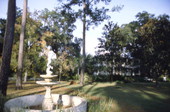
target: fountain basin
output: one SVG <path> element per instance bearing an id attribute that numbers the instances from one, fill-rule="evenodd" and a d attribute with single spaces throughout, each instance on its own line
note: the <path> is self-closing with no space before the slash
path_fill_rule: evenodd
<path id="1" fill-rule="evenodd" d="M 60 83 L 58 82 L 52 82 L 40 81 L 36 81 L 37 84 L 44 86 L 52 86 L 58 84 Z"/>
<path id="2" fill-rule="evenodd" d="M 58 76 L 56 75 L 40 75 L 40 77 L 41 77 L 47 82 L 51 82 L 53 80 L 51 79 Z"/>
<path id="3" fill-rule="evenodd" d="M 4 106 L 4 111 L 7 112 L 16 112 L 20 111 L 25 112 L 56 112 L 56 109 L 50 110 L 42 110 L 30 109 L 28 108 L 34 106 L 42 105 L 43 99 L 44 99 L 44 95 L 30 95 L 28 96 L 24 96 L 12 99 L 6 102 Z M 69 107 L 61 110 L 63 111 L 61 112 L 86 112 L 87 110 L 87 101 L 84 99 L 80 97 L 76 96 L 62 95 L 63 105 L 65 107 Z M 59 99 L 59 94 L 52 94 L 52 98 L 54 105 L 57 105 L 58 97 Z M 28 109 L 26 109 L 27 107 Z"/>

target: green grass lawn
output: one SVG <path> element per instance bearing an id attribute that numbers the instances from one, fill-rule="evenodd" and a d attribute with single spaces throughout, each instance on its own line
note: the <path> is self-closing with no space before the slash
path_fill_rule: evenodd
<path id="1" fill-rule="evenodd" d="M 157 89 L 153 83 L 132 83 L 126 84 L 106 83 L 93 83 L 95 84 L 85 86 L 82 88 L 84 93 L 92 96 L 105 97 L 113 100 L 115 108 L 113 108 L 112 112 L 170 112 L 170 84 L 168 83 L 161 84 Z"/>
<path id="2" fill-rule="evenodd" d="M 67 94 L 80 96 L 86 98 L 88 101 L 88 111 L 91 112 L 170 112 L 170 83 L 160 83 L 160 87 L 154 87 L 156 86 L 152 83 L 127 83 L 117 84 L 116 82 L 110 83 L 96 83 L 88 84 L 82 87 L 81 87 L 77 84 L 73 85 L 69 85 L 69 82 L 62 82 L 61 84 L 54 86 L 53 85 L 52 92 L 54 94 Z M 22 90 L 15 90 L 15 84 L 11 82 L 10 82 L 8 87 L 8 91 L 7 93 L 10 98 L 27 95 L 36 94 L 45 94 L 45 88 L 41 86 L 34 83 L 36 82 L 29 82 L 24 84 L 24 89 Z"/>

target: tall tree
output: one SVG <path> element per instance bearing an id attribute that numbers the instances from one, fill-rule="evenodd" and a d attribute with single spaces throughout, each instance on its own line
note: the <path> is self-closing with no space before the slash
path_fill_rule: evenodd
<path id="1" fill-rule="evenodd" d="M 156 85 L 158 85 L 158 77 L 166 71 L 169 72 L 169 65 L 170 51 L 168 47 L 170 44 L 169 38 L 170 30 L 169 31 L 170 23 L 169 17 L 168 15 L 165 15 L 161 16 L 157 17 L 159 18 L 154 18 L 150 19 L 141 27 L 139 31 L 141 40 L 141 43 L 143 43 L 143 56 L 145 60 L 145 65 L 149 68 L 149 72 L 152 77 L 156 80 Z"/>
<path id="2" fill-rule="evenodd" d="M 23 65 L 23 55 L 24 43 L 24 39 L 26 24 L 27 10 L 27 0 L 24 0 L 22 19 L 21 28 L 20 38 L 19 47 L 18 63 L 18 68 L 16 82 L 16 89 L 22 89 L 22 79 Z"/>
<path id="3" fill-rule="evenodd" d="M 72 33 L 75 28 L 75 25 L 73 24 L 75 21 L 75 14 L 72 13 L 72 10 L 64 11 L 62 11 L 58 8 L 54 9 L 56 10 L 49 11 L 48 9 L 42 10 L 39 17 L 40 19 L 44 24 L 43 25 L 43 29 L 44 29 L 42 34 L 43 34 L 40 40 L 45 43 L 44 46 L 44 47 L 51 46 L 53 51 L 56 53 L 57 57 L 57 58 L 53 63 L 53 67 L 57 69 L 53 69 L 53 73 L 57 73 L 60 74 L 59 77 L 60 75 L 59 79 L 61 79 L 62 75 L 69 77 L 73 74 L 75 66 L 74 61 L 76 62 L 75 58 L 79 57 L 79 46 L 80 42 L 73 42 L 73 35 Z M 67 74 L 70 73 L 70 76 Z"/>
<path id="4" fill-rule="evenodd" d="M 0 19 L 0 57 L 1 59 L 3 47 L 3 39 L 5 32 L 6 19 Z M 0 59 L 0 64 L 1 64 L 1 60 Z"/>
<path id="5" fill-rule="evenodd" d="M 125 54 L 125 50 L 127 50 L 127 45 L 129 45 L 134 40 L 134 36 L 133 38 L 132 33 L 130 27 L 127 25 L 122 25 L 120 28 L 117 24 L 113 24 L 113 22 L 109 22 L 108 25 L 105 25 L 104 30 L 103 37 L 101 38 L 99 38 L 100 43 L 99 47 L 99 51 L 98 53 L 100 57 L 103 57 L 100 59 L 104 59 L 101 61 L 104 61 L 105 65 L 109 66 L 106 68 L 109 68 L 107 72 L 111 73 L 110 74 L 109 79 L 111 81 L 113 81 L 113 75 L 120 75 L 120 74 L 122 70 L 122 65 L 124 60 Z"/>
<path id="6" fill-rule="evenodd" d="M 16 14 L 16 0 L 9 0 L 8 3 L 8 8 L 7 21 L 5 34 L 4 39 L 3 47 L 2 60 L 0 72 L 0 93 L 5 96 L 6 96 L 7 87 L 9 74 L 10 74 L 10 65 L 11 57 L 12 47 L 14 35 L 14 29 Z"/>
<path id="7" fill-rule="evenodd" d="M 83 0 L 83 51 L 82 64 L 81 72 L 80 83 L 82 86 L 84 83 L 84 78 L 85 66 L 85 62 L 86 54 L 85 50 L 86 40 L 85 41 L 86 37 L 86 6 L 87 8 L 86 4 L 86 0 Z"/>
<path id="8" fill-rule="evenodd" d="M 90 0 L 92 1 L 86 0 L 65 0 L 65 2 L 63 6 L 62 7 L 64 11 L 73 9 L 74 6 L 78 6 L 80 8 L 76 8 L 79 10 L 75 12 L 78 18 L 82 20 L 83 24 L 83 51 L 82 66 L 80 80 L 80 84 L 82 85 L 84 84 L 84 80 L 85 64 L 86 63 L 85 60 L 86 54 L 85 50 L 86 40 L 85 42 L 86 36 L 86 30 L 89 29 L 89 26 L 93 25 L 97 26 L 98 25 L 103 21 L 109 18 L 109 17 L 106 13 L 110 10 L 104 7 L 100 8 L 99 9 L 98 4 L 104 2 L 105 4 L 106 5 L 110 3 L 112 1 L 110 0 Z M 81 8 L 83 5 L 83 11 Z M 117 7 L 116 9 L 118 9 Z M 114 9 L 113 11 L 115 11 Z"/>
<path id="9" fill-rule="evenodd" d="M 23 74 L 33 77 L 35 77 L 40 73 L 42 73 L 46 69 L 43 69 L 47 66 L 44 66 L 44 62 L 40 59 L 43 57 L 39 57 L 39 55 L 42 50 L 39 42 L 39 38 L 41 37 L 41 33 L 42 29 L 41 30 L 42 25 L 40 21 L 36 20 L 34 20 L 31 13 L 29 12 L 27 12 L 26 28 L 25 32 L 24 43 L 24 49 L 23 70 Z M 14 74 L 18 73 L 17 72 L 18 62 L 19 42 L 21 30 L 22 14 L 20 11 L 22 9 L 17 9 L 16 16 L 15 29 L 15 33 L 14 37 L 12 53 L 11 62 L 11 72 Z M 38 63 L 39 61 L 40 60 L 43 62 L 40 64 L 38 64 L 36 65 L 32 63 Z M 41 70 L 35 69 L 37 68 L 41 68 Z"/>

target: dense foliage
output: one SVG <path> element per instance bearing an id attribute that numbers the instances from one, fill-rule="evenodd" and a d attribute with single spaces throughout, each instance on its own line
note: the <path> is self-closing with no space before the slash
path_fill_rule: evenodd
<path id="1" fill-rule="evenodd" d="M 157 81 L 159 76 L 163 75 L 167 75 L 170 74 L 170 68 L 169 70 L 170 64 L 169 60 L 170 58 L 170 52 L 169 48 L 170 44 L 170 20 L 168 15 L 163 15 L 156 17 L 153 15 L 146 12 L 142 12 L 137 14 L 137 20 L 125 25 L 123 25 L 120 27 L 116 24 L 109 22 L 108 25 L 105 25 L 104 30 L 103 37 L 99 38 L 100 43 L 98 53 L 97 55 L 100 60 L 100 66 L 103 66 L 101 62 L 108 66 L 107 70 L 106 71 L 109 72 L 110 76 L 110 81 L 114 80 L 113 79 L 113 75 L 125 75 L 126 77 L 126 74 L 121 74 L 124 72 L 131 71 L 131 75 L 133 75 L 132 73 L 137 69 L 141 72 L 141 76 L 145 76 L 154 78 L 157 83 Z M 104 66 L 102 72 L 104 70 L 106 70 Z"/>

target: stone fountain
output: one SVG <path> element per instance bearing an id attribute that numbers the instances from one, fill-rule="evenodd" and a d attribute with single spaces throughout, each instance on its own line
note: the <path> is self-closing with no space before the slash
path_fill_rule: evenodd
<path id="1" fill-rule="evenodd" d="M 56 77 L 58 76 L 56 75 L 52 75 L 52 71 L 50 71 L 54 68 L 50 65 L 52 60 L 52 59 L 56 59 L 56 56 L 54 52 L 49 49 L 51 48 L 49 48 L 46 50 L 48 59 L 46 60 L 48 60 L 47 64 L 46 75 L 40 75 L 40 77 L 41 77 L 45 80 L 43 81 L 37 81 L 36 83 L 44 86 L 46 90 L 46 91 L 42 105 L 42 109 L 45 110 L 53 110 L 54 106 L 54 104 L 52 100 L 51 92 L 51 88 L 52 86 L 57 84 L 59 82 L 55 82 L 51 80 Z"/>
<path id="2" fill-rule="evenodd" d="M 61 112 L 59 111 L 66 112 L 86 112 L 87 110 L 87 101 L 84 99 L 80 97 L 76 96 L 63 95 L 57 94 L 51 94 L 51 88 L 54 84 L 55 85 L 59 83 L 52 80 L 52 79 L 58 76 L 56 75 L 52 75 L 52 71 L 50 71 L 54 68 L 50 65 L 53 58 L 54 60 L 56 57 L 54 53 L 54 52 L 49 49 L 47 49 L 48 51 L 48 61 L 47 65 L 46 74 L 44 75 L 39 75 L 45 80 L 43 81 L 37 81 L 36 83 L 41 85 L 45 87 L 46 91 L 45 95 L 33 95 L 18 97 L 10 100 L 5 103 L 4 108 L 4 112 L 16 112 L 20 111 L 25 112 Z M 42 109 L 32 109 L 32 107 L 42 106 Z M 61 108 L 63 107 L 68 107 L 66 108 Z"/>

